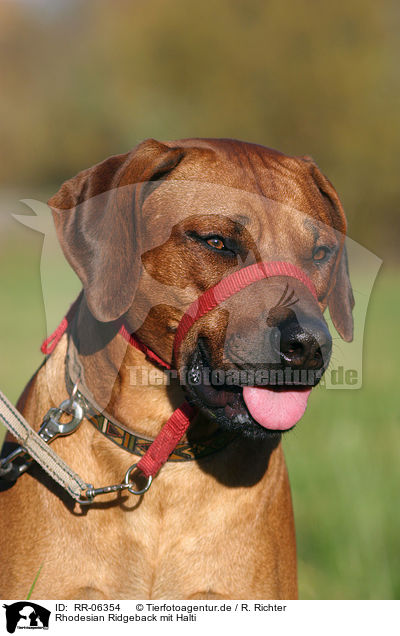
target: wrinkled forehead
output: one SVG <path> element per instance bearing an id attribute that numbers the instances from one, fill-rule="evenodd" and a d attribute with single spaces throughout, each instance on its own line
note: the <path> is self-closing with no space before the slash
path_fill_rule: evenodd
<path id="1" fill-rule="evenodd" d="M 236 232 L 249 239 L 261 252 L 273 245 L 275 249 L 284 248 L 289 241 L 293 247 L 293 240 L 310 237 L 318 237 L 340 241 L 340 235 L 331 227 L 329 210 L 322 196 L 309 205 L 307 210 L 295 206 L 291 200 L 285 203 L 261 194 L 220 184 L 189 180 L 171 180 L 160 182 L 143 204 L 142 212 L 144 223 L 144 242 L 147 248 L 164 243 L 169 238 L 174 227 L 183 226 L 190 230 L 190 224 L 206 232 Z"/>

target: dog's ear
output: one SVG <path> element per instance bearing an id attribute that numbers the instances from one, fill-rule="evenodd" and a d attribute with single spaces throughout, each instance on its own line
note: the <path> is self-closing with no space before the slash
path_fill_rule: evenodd
<path id="1" fill-rule="evenodd" d="M 80 173 L 63 184 L 58 193 L 49 200 L 59 240 L 66 258 L 81 280 L 89 308 L 96 319 L 105 322 L 115 320 L 125 313 L 132 304 L 141 271 L 141 206 L 144 200 L 163 178 L 177 166 L 185 154 L 183 148 L 172 148 L 151 139 L 142 143 L 129 153 L 109 158 L 99 164 Z"/>
<path id="2" fill-rule="evenodd" d="M 331 284 L 328 290 L 327 297 L 329 312 L 333 323 L 341 338 L 347 342 L 353 341 L 353 318 L 352 311 L 355 303 L 349 276 L 347 252 L 344 242 L 347 228 L 347 222 L 341 202 L 335 189 L 331 183 L 320 170 L 312 158 L 308 156 L 304 156 L 300 158 L 308 164 L 313 178 L 321 193 L 329 202 L 329 208 L 331 211 L 333 228 L 338 231 L 342 246 L 338 256 L 336 264 L 332 274 Z"/>
<path id="3" fill-rule="evenodd" d="M 336 271 L 336 275 L 333 286 L 329 293 L 328 302 L 329 312 L 333 323 L 340 336 L 347 342 L 353 341 L 353 318 L 352 311 L 355 303 L 349 276 L 347 252 L 344 245 Z"/>

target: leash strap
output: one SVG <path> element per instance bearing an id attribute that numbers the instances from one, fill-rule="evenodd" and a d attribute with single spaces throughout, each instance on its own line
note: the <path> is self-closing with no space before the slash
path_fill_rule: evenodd
<path id="1" fill-rule="evenodd" d="M 87 490 L 90 485 L 83 481 L 48 445 L 46 441 L 35 432 L 24 418 L 0 391 L 0 420 L 18 441 L 32 458 L 63 488 L 76 500 L 80 502 L 82 492 Z"/>

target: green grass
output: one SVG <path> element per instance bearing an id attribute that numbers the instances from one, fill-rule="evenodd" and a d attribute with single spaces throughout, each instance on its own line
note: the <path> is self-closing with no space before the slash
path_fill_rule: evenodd
<path id="1" fill-rule="evenodd" d="M 284 444 L 292 487 L 295 512 L 298 547 L 300 596 L 304 599 L 388 599 L 400 597 L 400 508 L 399 504 L 400 456 L 399 398 L 395 384 L 398 376 L 397 361 L 400 356 L 400 345 L 397 336 L 400 308 L 400 301 L 397 293 L 399 272 L 394 269 L 386 271 L 384 267 L 375 286 L 367 319 L 364 353 L 363 388 L 358 390 L 314 390 L 306 415 L 296 429 L 285 438 Z M 42 301 L 39 268 L 41 248 L 41 235 L 20 226 L 16 234 L 0 241 L 0 387 L 11 400 L 16 400 L 22 388 L 42 359 L 39 346 L 46 333 L 44 305 Z M 55 256 L 51 267 L 49 288 L 51 293 L 50 324 L 54 328 L 75 296 L 79 285 Z"/>
<path id="2" fill-rule="evenodd" d="M 364 347 L 364 368 L 363 387 L 357 391 L 319 389 L 311 396 L 308 411 L 302 421 L 284 442 L 293 494 L 298 545 L 300 596 L 306 599 L 387 599 L 400 597 L 400 510 L 399 505 L 400 455 L 399 397 L 395 385 L 398 375 L 397 363 L 400 347 L 397 336 L 400 308 L 400 300 L 397 293 L 399 271 L 382 269 L 375 286 L 367 319 Z"/>
<path id="3" fill-rule="evenodd" d="M 47 250 L 48 257 L 45 266 L 45 275 L 47 295 L 51 300 L 47 304 L 45 313 L 42 291 L 40 265 L 42 246 L 42 234 L 16 224 L 17 230 L 8 238 L 0 236 L 0 388 L 12 402 L 17 399 L 24 386 L 44 358 L 39 348 L 46 335 L 46 317 L 49 323 L 50 332 L 55 328 L 78 293 L 81 285 L 53 244 Z"/>
<path id="4" fill-rule="evenodd" d="M 35 588 L 37 582 L 41 571 L 43 566 L 43 564 L 42 563 L 37 573 L 36 574 L 33 582 L 28 593 L 27 598 L 26 600 L 30 600 L 31 597 Z"/>

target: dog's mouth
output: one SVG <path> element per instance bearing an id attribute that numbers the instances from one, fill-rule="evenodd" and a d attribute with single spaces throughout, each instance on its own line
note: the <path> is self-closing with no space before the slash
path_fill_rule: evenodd
<path id="1" fill-rule="evenodd" d="M 246 370 L 222 372 L 212 370 L 206 345 L 200 337 L 195 350 L 188 360 L 185 388 L 190 402 L 216 419 L 220 428 L 259 438 L 261 437 L 276 436 L 293 428 L 304 414 L 312 387 L 318 383 L 324 371 L 314 373 L 312 381 L 304 382 L 306 376 L 298 374 L 294 381 L 292 374 L 283 371 L 277 376 L 276 369 L 264 369 L 262 374 Z M 273 387 L 270 383 L 271 373 L 279 380 Z"/>

